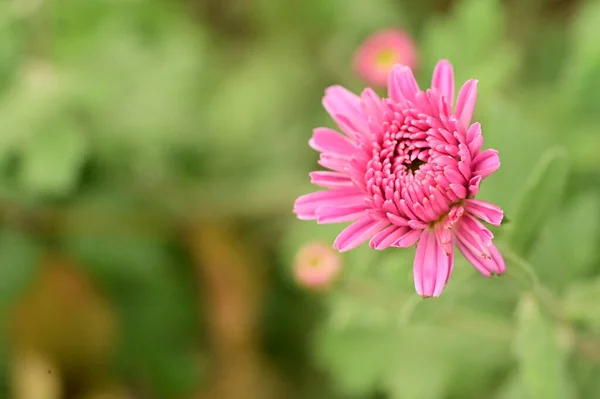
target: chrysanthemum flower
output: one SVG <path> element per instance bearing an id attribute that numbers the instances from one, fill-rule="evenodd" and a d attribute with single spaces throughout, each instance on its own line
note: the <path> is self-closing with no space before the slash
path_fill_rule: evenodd
<path id="1" fill-rule="evenodd" d="M 329 87 L 322 102 L 345 136 L 329 128 L 316 128 L 308 144 L 321 153 L 319 164 L 331 170 L 310 173 L 312 183 L 328 189 L 298 197 L 293 210 L 300 219 L 328 223 L 354 222 L 339 234 L 333 246 L 340 251 L 347 251 L 370 239 L 370 246 L 378 251 L 389 247 L 409 247 L 418 242 L 414 265 L 414 281 L 417 293 L 423 296 L 439 296 L 449 279 L 454 264 L 454 245 L 479 272 L 486 276 L 504 273 L 504 260 L 492 241 L 493 235 L 479 220 L 495 225 L 501 224 L 503 212 L 498 206 L 474 199 L 482 181 L 500 166 L 497 150 L 482 150 L 483 139 L 479 122 L 471 124 L 477 93 L 477 80 L 469 80 L 461 88 L 454 103 L 454 77 L 451 63 L 445 60 L 438 63 L 434 71 L 431 88 L 423 91 L 419 88 L 409 67 L 402 65 L 395 66 L 389 76 L 388 97 L 381 99 L 370 89 L 364 90 L 360 97 L 339 86 Z"/>
<path id="2" fill-rule="evenodd" d="M 375 33 L 368 38 L 357 50 L 354 57 L 354 68 L 357 74 L 369 84 L 381 87 L 385 87 L 391 69 L 397 64 L 403 64 L 415 70 L 417 61 L 416 47 L 410 35 L 402 30 L 396 29 L 387 29 Z"/>
<path id="3" fill-rule="evenodd" d="M 341 267 L 342 263 L 339 255 L 334 252 L 329 246 L 320 242 L 311 242 L 304 245 L 297 253 L 294 266 L 295 277 L 299 284 L 310 289 L 323 289 L 330 285 L 337 275 Z"/>

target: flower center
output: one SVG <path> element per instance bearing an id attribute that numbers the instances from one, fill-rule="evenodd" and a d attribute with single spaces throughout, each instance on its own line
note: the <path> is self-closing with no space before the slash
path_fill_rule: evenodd
<path id="1" fill-rule="evenodd" d="M 462 135 L 456 135 L 457 124 L 438 114 L 427 115 L 415 108 L 403 106 L 384 100 L 385 105 L 390 112 L 385 112 L 383 126 L 373 143 L 371 159 L 368 161 L 365 176 L 366 188 L 372 205 L 388 216 L 392 214 L 400 218 L 396 220 L 412 221 L 412 226 L 424 227 L 438 221 L 448 213 L 452 206 L 466 197 L 470 176 L 466 176 L 463 168 L 461 173 L 461 161 L 470 161 L 467 148 L 462 143 Z M 429 102 L 435 102 L 435 94 L 427 93 Z"/>
<path id="2" fill-rule="evenodd" d="M 378 53 L 376 60 L 377 64 L 381 67 L 387 69 L 391 68 L 393 65 L 399 62 L 397 55 L 397 52 L 390 48 L 382 50 Z"/>

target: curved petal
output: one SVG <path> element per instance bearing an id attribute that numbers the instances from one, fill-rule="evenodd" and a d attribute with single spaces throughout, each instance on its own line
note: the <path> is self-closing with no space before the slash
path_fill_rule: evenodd
<path id="1" fill-rule="evenodd" d="M 474 216 L 485 221 L 486 222 L 498 226 L 501 224 L 504 215 L 502 210 L 499 206 L 483 201 L 471 199 L 465 200 L 465 209 Z"/>
<path id="2" fill-rule="evenodd" d="M 408 227 L 400 227 L 393 225 L 386 228 L 372 237 L 369 244 L 371 248 L 378 250 L 382 250 L 389 247 L 397 241 L 407 233 L 411 229 Z"/>
<path id="3" fill-rule="evenodd" d="M 336 238 L 334 242 L 334 248 L 342 252 L 355 248 L 372 237 L 375 234 L 387 226 L 386 222 L 381 221 L 368 218 L 364 218 L 355 222 L 342 231 Z"/>
<path id="4" fill-rule="evenodd" d="M 342 206 L 322 206 L 317 208 L 315 212 L 317 219 L 317 223 L 324 224 L 343 223 L 358 220 L 366 216 L 367 205 L 364 202 L 360 204 L 354 204 Z"/>
<path id="5" fill-rule="evenodd" d="M 342 173 L 337 172 L 323 171 L 315 171 L 308 173 L 311 179 L 311 183 L 318 186 L 329 188 L 349 188 L 354 187 L 354 184 L 350 178 L 346 175 Z"/>
<path id="6" fill-rule="evenodd" d="M 393 245 L 394 247 L 407 248 L 415 244 L 418 240 L 423 230 L 411 229 L 408 231 L 396 241 Z"/>
<path id="7" fill-rule="evenodd" d="M 478 80 L 469 80 L 460 89 L 457 99 L 455 114 L 460 124 L 466 129 L 467 129 L 470 124 L 474 110 L 477 96 L 477 88 Z"/>
<path id="8" fill-rule="evenodd" d="M 472 251 L 460 241 L 457 240 L 457 247 L 463 255 L 481 274 L 487 277 L 493 274 L 499 275 L 505 273 L 506 269 L 504 260 L 497 248 L 493 243 L 489 246 L 490 258 L 482 258 Z"/>
<path id="9" fill-rule="evenodd" d="M 366 117 L 361 108 L 360 99 L 357 95 L 338 85 L 329 87 L 325 91 L 325 95 L 323 99 L 323 106 L 344 132 L 351 137 L 355 136 L 357 132 L 365 132 L 368 126 Z"/>
<path id="10" fill-rule="evenodd" d="M 454 232 L 457 239 L 461 244 L 479 257 L 484 258 L 492 258 L 489 250 L 493 237 L 492 233 L 476 219 L 467 213 L 461 219 L 454 228 Z"/>
<path id="11" fill-rule="evenodd" d="M 473 167 L 473 174 L 481 176 L 483 180 L 484 179 L 491 174 L 497 170 L 500 166 L 500 162 L 497 150 L 493 149 L 487 149 L 476 156 L 473 160 L 472 169 Z"/>
<path id="12" fill-rule="evenodd" d="M 483 142 L 483 137 L 480 123 L 474 123 L 468 128 L 466 137 L 469 150 L 471 158 L 475 158 L 481 151 L 482 146 Z"/>
<path id="13" fill-rule="evenodd" d="M 407 66 L 403 65 L 397 65 L 390 71 L 388 86 L 389 96 L 393 101 L 401 103 L 407 100 L 409 101 L 413 101 L 416 95 L 420 90 L 411 69 Z"/>
<path id="14" fill-rule="evenodd" d="M 460 251 L 471 264 L 473 264 L 478 271 L 485 276 L 489 276 L 492 274 L 502 274 L 505 270 L 504 260 L 495 246 L 492 241 L 493 234 L 482 225 L 479 221 L 466 213 L 454 230 L 457 246 Z"/>
<path id="15" fill-rule="evenodd" d="M 415 288 L 418 294 L 425 297 L 438 297 L 442 292 L 448 280 L 453 267 L 454 259 L 454 251 L 452 250 L 450 254 L 446 254 L 439 244 L 435 233 L 431 228 L 423 231 L 419 240 L 413 266 L 413 273 Z"/>
<path id="16" fill-rule="evenodd" d="M 436 238 L 439 246 L 443 249 L 446 254 L 450 254 L 453 250 L 452 237 L 452 233 L 451 228 L 447 228 L 444 224 L 438 224 L 435 228 Z"/>
<path id="17" fill-rule="evenodd" d="M 317 151 L 332 153 L 343 156 L 351 156 L 356 152 L 356 148 L 350 139 L 329 128 L 317 128 L 313 130 L 313 135 L 309 142 L 309 146 Z"/>
<path id="18" fill-rule="evenodd" d="M 450 106 L 452 107 L 454 99 L 454 76 L 452 64 L 447 60 L 440 60 L 437 64 L 434 70 L 432 81 L 432 87 L 436 89 L 443 95 Z"/>
<path id="19" fill-rule="evenodd" d="M 320 191 L 307 194 L 301 196 L 296 199 L 293 210 L 299 219 L 304 220 L 314 220 L 317 218 L 316 211 L 319 207 L 326 206 L 347 206 L 364 204 L 364 195 L 357 189 L 352 188 L 352 189 L 345 188 L 343 189 L 336 189 Z"/>

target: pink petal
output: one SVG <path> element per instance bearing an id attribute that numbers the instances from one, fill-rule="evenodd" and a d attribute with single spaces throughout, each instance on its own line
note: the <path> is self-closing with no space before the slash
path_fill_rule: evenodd
<path id="1" fill-rule="evenodd" d="M 318 163 L 322 166 L 328 169 L 338 172 L 343 173 L 348 166 L 350 159 L 349 157 L 336 155 L 331 153 L 321 153 Z"/>
<path id="2" fill-rule="evenodd" d="M 477 96 L 477 80 L 469 80 L 462 86 L 459 92 L 457 100 L 455 114 L 461 125 L 466 129 L 469 125 L 471 121 L 474 110 L 476 100 Z"/>
<path id="3" fill-rule="evenodd" d="M 356 150 L 350 139 L 329 128 L 317 128 L 313 130 L 313 135 L 308 144 L 314 149 L 320 152 L 328 152 L 345 156 L 351 156 Z"/>
<path id="4" fill-rule="evenodd" d="M 488 247 L 492 258 L 482 258 L 472 251 L 460 241 L 457 241 L 457 247 L 466 259 L 484 276 L 488 277 L 492 274 L 503 274 L 506 270 L 504 259 L 496 247 L 493 243 Z"/>
<path id="5" fill-rule="evenodd" d="M 361 103 L 364 114 L 368 115 L 368 119 L 373 118 L 375 124 L 378 130 L 380 130 L 383 123 L 383 112 L 381 99 L 378 96 L 372 89 L 368 88 L 361 93 Z"/>
<path id="6" fill-rule="evenodd" d="M 403 65 L 397 65 L 392 70 L 390 74 L 388 86 L 389 94 L 390 98 L 396 102 L 403 102 L 406 100 L 411 101 L 415 100 L 415 96 L 420 90 L 411 69 L 407 66 Z"/>
<path id="7" fill-rule="evenodd" d="M 481 125 L 478 123 L 473 123 L 467 131 L 467 140 L 469 151 L 471 155 L 471 158 L 475 158 L 481 151 L 482 146 L 483 142 L 483 136 L 481 130 Z"/>
<path id="8" fill-rule="evenodd" d="M 482 177 L 479 175 L 472 177 L 469 182 L 468 195 L 472 197 L 476 195 L 478 192 Z"/>
<path id="9" fill-rule="evenodd" d="M 394 247 L 407 248 L 415 244 L 419 239 L 423 230 L 419 230 L 411 228 L 393 244 Z"/>
<path id="10" fill-rule="evenodd" d="M 382 250 L 390 246 L 404 236 L 411 229 L 407 227 L 398 227 L 394 225 L 391 225 L 375 235 L 371 240 L 369 244 L 371 248 L 378 250 Z"/>
<path id="11" fill-rule="evenodd" d="M 311 183 L 322 187 L 331 188 L 347 188 L 354 187 L 354 184 L 347 175 L 340 173 L 336 172 L 322 171 L 316 171 L 308 174 L 311 178 Z"/>
<path id="12" fill-rule="evenodd" d="M 435 228 L 436 237 L 439 246 L 443 249 L 446 254 L 449 254 L 453 252 L 452 241 L 452 232 L 450 228 L 446 228 L 445 224 L 438 224 Z"/>
<path id="13" fill-rule="evenodd" d="M 491 240 L 494 235 L 469 214 L 465 214 L 454 230 L 457 246 L 461 252 L 469 262 L 473 264 L 480 273 L 489 277 L 491 273 L 500 274 L 505 270 L 504 263 L 502 258 Z"/>
<path id="14" fill-rule="evenodd" d="M 454 262 L 454 251 L 447 255 L 439 245 L 434 230 L 428 229 L 422 232 L 417 248 L 413 268 L 415 289 L 419 295 L 426 297 L 438 297 L 442 292 L 449 278 Z"/>
<path id="15" fill-rule="evenodd" d="M 459 184 L 452 183 L 451 185 L 450 183 L 450 189 L 455 193 L 458 198 L 462 199 L 466 198 L 467 194 L 467 190 L 463 185 Z"/>
<path id="16" fill-rule="evenodd" d="M 303 195 L 297 198 L 294 205 L 294 212 L 300 220 L 313 220 L 317 218 L 316 209 L 322 206 L 332 206 L 357 205 L 364 204 L 364 195 L 356 189 L 352 189 L 344 188 L 345 189 L 324 190 Z"/>
<path id="17" fill-rule="evenodd" d="M 337 237 L 334 242 L 334 247 L 341 252 L 345 252 L 358 246 L 370 238 L 375 234 L 387 226 L 386 222 L 375 220 L 369 218 L 365 218 L 355 222 L 342 231 Z"/>
<path id="18" fill-rule="evenodd" d="M 343 131 L 351 137 L 355 136 L 356 132 L 365 132 L 367 127 L 367 120 L 361 108 L 360 99 L 357 95 L 342 87 L 336 85 L 326 89 L 323 101 L 323 105 L 326 110 L 338 124 Z M 340 116 L 345 119 L 340 121 Z"/>
<path id="19" fill-rule="evenodd" d="M 501 224 L 503 217 L 503 210 L 499 206 L 483 201 L 471 199 L 465 200 L 465 209 L 474 216 L 483 220 L 486 222 L 497 226 Z"/>
<path id="20" fill-rule="evenodd" d="M 454 228 L 454 232 L 458 240 L 464 245 L 483 258 L 488 258 L 491 256 L 488 248 L 492 241 L 493 235 L 485 226 L 471 215 L 467 213 L 461 219 Z"/>
<path id="21" fill-rule="evenodd" d="M 446 60 L 440 60 L 436 66 L 433 74 L 432 83 L 432 87 L 436 89 L 444 96 L 446 100 L 451 107 L 454 99 L 454 77 L 452 64 Z"/>
<path id="22" fill-rule="evenodd" d="M 476 156 L 473 160 L 473 174 L 481 176 L 483 180 L 484 179 L 500 167 L 500 162 L 497 150 L 493 149 L 487 149 Z"/>
<path id="23" fill-rule="evenodd" d="M 392 223 L 397 226 L 403 227 L 404 226 L 408 226 L 409 220 L 395 214 L 391 212 L 387 212 L 386 215 L 391 223 Z M 385 206 L 385 201 L 384 204 Z"/>
<path id="24" fill-rule="evenodd" d="M 317 223 L 322 224 L 343 223 L 357 220 L 365 216 L 367 207 L 366 203 L 364 201 L 360 204 L 336 206 L 322 206 L 317 208 L 315 212 L 317 219 Z"/>

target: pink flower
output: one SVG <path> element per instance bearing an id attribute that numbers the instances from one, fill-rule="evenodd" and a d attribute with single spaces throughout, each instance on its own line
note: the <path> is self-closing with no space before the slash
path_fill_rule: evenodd
<path id="1" fill-rule="evenodd" d="M 322 103 L 345 135 L 324 127 L 315 129 L 309 145 L 321 153 L 319 164 L 331 170 L 310 172 L 312 183 L 327 189 L 298 197 L 293 210 L 301 220 L 317 220 L 319 224 L 353 222 L 339 234 L 333 246 L 340 251 L 349 251 L 369 239 L 371 248 L 381 250 L 390 247 L 409 247 L 418 242 L 414 265 L 414 281 L 417 293 L 422 296 L 439 296 L 449 279 L 454 264 L 454 245 L 483 276 L 505 273 L 504 260 L 492 241 L 493 235 L 479 220 L 499 226 L 504 212 L 496 205 L 474 199 L 482 181 L 499 168 L 500 163 L 497 151 L 492 149 L 482 150 L 483 139 L 479 122 L 471 124 L 477 93 L 477 81 L 469 80 L 462 86 L 454 104 L 454 75 L 451 63 L 444 60 L 438 63 L 433 74 L 432 88 L 422 91 L 418 86 L 409 67 L 402 65 L 395 66 L 389 75 L 388 98 L 381 99 L 370 89 L 364 90 L 360 97 L 339 86 L 329 87 Z"/>
<path id="2" fill-rule="evenodd" d="M 355 55 L 354 60 L 354 68 L 357 74 L 361 76 L 368 83 L 376 86 L 385 87 L 391 69 L 397 64 L 404 64 L 412 69 L 416 68 L 417 58 L 415 45 L 412 39 L 406 32 L 396 29 L 388 29 L 376 33 L 371 36 L 360 46 Z"/>
<path id="3" fill-rule="evenodd" d="M 295 260 L 294 269 L 296 280 L 302 285 L 308 288 L 315 289 L 322 289 L 328 287 L 338 274 L 342 264 L 339 255 L 333 252 L 329 246 L 319 242 L 312 242 L 303 246 L 298 252 Z"/>

